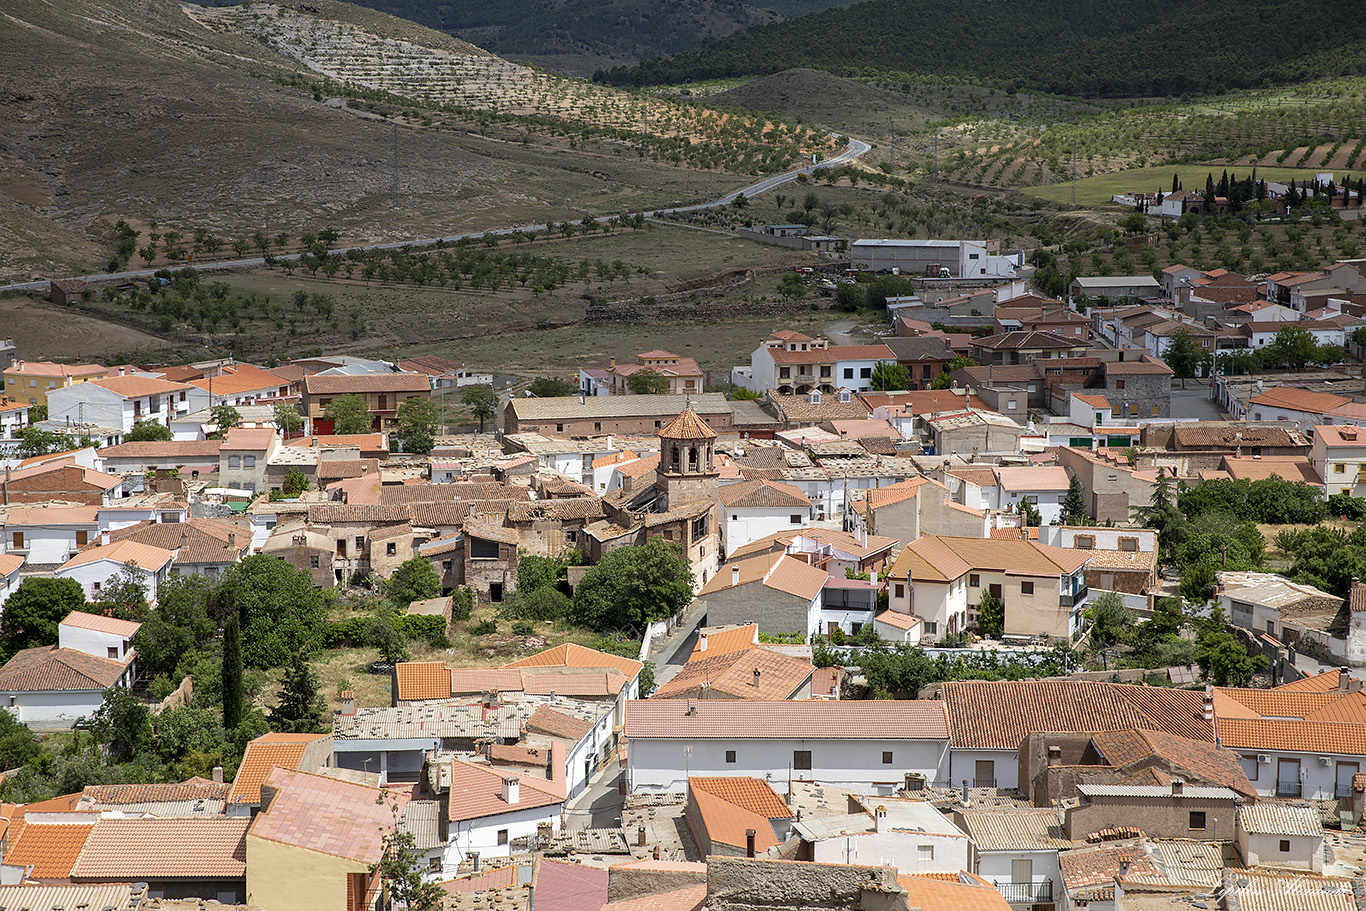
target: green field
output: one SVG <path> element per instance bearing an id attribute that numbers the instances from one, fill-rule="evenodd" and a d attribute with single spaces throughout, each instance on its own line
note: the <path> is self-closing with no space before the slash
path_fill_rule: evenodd
<path id="1" fill-rule="evenodd" d="M 1119 171 L 1077 180 L 1076 185 L 1076 202 L 1081 205 L 1103 205 L 1109 203 L 1113 195 L 1125 192 L 1170 192 L 1173 173 L 1179 175 L 1183 186 L 1186 190 L 1203 191 L 1206 177 L 1212 173 L 1216 183 L 1225 169 L 1243 179 L 1252 169 L 1246 166 L 1232 167 L 1225 164 L 1181 164 Z M 1257 166 L 1257 178 L 1283 183 L 1295 180 L 1301 183 L 1311 179 L 1322 170 L 1327 170 L 1339 184 L 1349 174 L 1354 180 L 1366 173 L 1360 170 L 1346 171 L 1329 169 L 1295 168 L 1275 166 Z M 1072 201 L 1072 184 L 1068 182 L 1042 186 L 1021 188 L 1021 192 L 1056 202 L 1068 203 Z"/>

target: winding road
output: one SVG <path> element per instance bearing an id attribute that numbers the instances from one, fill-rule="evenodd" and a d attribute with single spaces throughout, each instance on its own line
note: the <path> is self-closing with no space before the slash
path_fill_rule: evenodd
<path id="1" fill-rule="evenodd" d="M 651 210 L 647 213 L 627 213 L 621 217 L 631 218 L 639 214 L 666 214 L 685 213 L 730 205 L 741 193 L 750 198 L 797 180 L 799 175 L 811 173 L 822 168 L 835 167 L 855 161 L 870 150 L 869 144 L 848 137 L 848 147 L 839 155 L 811 165 L 770 177 L 709 201 L 696 204 Z M 544 232 L 550 227 L 545 224 L 537 224 L 435 238 L 422 238 L 405 241 L 340 248 L 331 252 L 344 255 L 350 250 L 384 250 L 433 245 L 439 242 L 449 244 L 468 238 L 478 239 L 489 233 L 504 236 L 520 231 Z M 208 271 L 259 267 L 265 265 L 264 258 L 253 258 L 182 264 L 174 268 L 192 268 L 199 271 Z M 73 277 L 90 282 L 119 281 L 150 277 L 168 266 L 110 273 L 98 273 Z M 10 292 L 43 291 L 48 287 L 48 280 L 0 285 L 0 293 Z M 276 260 L 299 260 L 300 254 L 276 256 Z"/>

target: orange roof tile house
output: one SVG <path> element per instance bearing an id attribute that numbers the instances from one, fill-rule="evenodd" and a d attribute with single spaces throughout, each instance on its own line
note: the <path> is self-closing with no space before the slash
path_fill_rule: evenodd
<path id="1" fill-rule="evenodd" d="M 136 653 L 130 642 L 142 624 L 76 611 L 67 616 L 58 627 L 59 644 L 25 649 L 15 654 L 0 670 L 0 704 L 5 704 L 20 722 L 40 730 L 68 729 L 79 718 L 89 716 L 103 704 L 103 691 L 115 686 L 132 686 L 136 679 Z"/>
<path id="2" fill-rule="evenodd" d="M 765 780 L 754 778 L 727 778 L 695 777 L 689 779 L 685 815 L 688 827 L 703 857 L 712 855 L 754 857 L 785 841 L 796 814 Z"/>
<path id="3" fill-rule="evenodd" d="M 171 382 L 146 375 L 118 375 L 53 390 L 48 395 L 49 419 L 111 430 L 118 434 L 128 433 L 137 422 L 151 421 L 165 425 L 174 417 L 193 410 L 190 396 L 199 390 L 188 384 Z"/>

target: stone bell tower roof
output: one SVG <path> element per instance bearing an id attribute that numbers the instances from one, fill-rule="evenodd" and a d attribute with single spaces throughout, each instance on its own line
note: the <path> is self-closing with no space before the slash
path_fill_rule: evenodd
<path id="1" fill-rule="evenodd" d="M 717 433 L 707 424 L 689 407 L 684 409 L 681 413 L 658 432 L 658 436 L 662 439 L 692 440 L 713 439 L 717 437 Z"/>

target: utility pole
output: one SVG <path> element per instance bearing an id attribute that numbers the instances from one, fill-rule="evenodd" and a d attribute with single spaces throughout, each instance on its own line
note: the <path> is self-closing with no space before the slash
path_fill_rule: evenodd
<path id="1" fill-rule="evenodd" d="M 1076 144 L 1074 140 L 1072 151 L 1072 165 L 1071 169 L 1072 173 L 1071 201 L 1075 206 L 1076 202 L 1076 182 L 1077 178 L 1076 163 Z"/>
<path id="2" fill-rule="evenodd" d="M 648 106 L 646 104 L 644 111 L 643 144 L 643 155 L 648 157 L 649 151 L 649 129 Z"/>
<path id="3" fill-rule="evenodd" d="M 938 182 L 938 139 L 937 134 L 934 136 L 933 153 L 933 184 L 937 186 Z"/>
<path id="4" fill-rule="evenodd" d="M 399 173 L 398 140 L 398 126 L 396 122 L 393 125 L 393 206 L 396 210 L 399 205 Z"/>
<path id="5" fill-rule="evenodd" d="M 895 172 L 895 132 L 894 127 L 889 121 L 889 136 L 890 158 L 890 171 L 893 176 Z"/>

